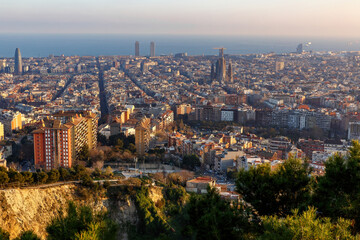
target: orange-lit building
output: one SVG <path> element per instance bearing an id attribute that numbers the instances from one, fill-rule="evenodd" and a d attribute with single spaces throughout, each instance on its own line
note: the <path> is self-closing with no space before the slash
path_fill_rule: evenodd
<path id="1" fill-rule="evenodd" d="M 21 113 L 17 112 L 19 113 L 17 113 L 13 115 L 13 119 L 11 121 L 11 130 L 21 130 L 22 128 L 22 117 Z"/>
<path id="2" fill-rule="evenodd" d="M 72 144 L 73 140 L 71 135 L 71 131 L 73 126 L 69 124 L 63 124 L 58 120 L 54 120 L 46 119 L 43 122 L 42 127 L 38 129 L 33 132 L 34 140 L 34 150 L 35 164 L 36 168 L 43 168 L 47 170 L 55 168 L 64 167 L 68 168 L 72 166 L 73 161 L 72 150 Z"/>
<path id="3" fill-rule="evenodd" d="M 51 169 L 61 167 L 71 167 L 78 158 L 80 153 L 84 146 L 88 146 L 89 149 L 95 149 L 97 142 L 97 119 L 95 115 L 89 112 L 76 113 L 74 112 L 58 112 L 52 116 L 54 119 L 47 118 L 43 120 L 41 126 L 33 132 L 34 140 L 34 147 L 35 167 L 40 168 Z"/>

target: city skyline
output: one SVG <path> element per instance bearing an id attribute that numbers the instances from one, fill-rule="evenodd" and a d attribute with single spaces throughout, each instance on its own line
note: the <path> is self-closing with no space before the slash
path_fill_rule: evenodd
<path id="1" fill-rule="evenodd" d="M 209 34 L 218 35 L 309 36 L 354 37 L 359 37 L 360 35 L 356 30 L 360 28 L 360 20 L 357 16 L 357 11 L 360 7 L 360 3 L 353 0 L 342 1 L 334 0 L 330 1 L 320 0 L 315 2 L 308 0 L 298 3 L 294 1 L 275 0 L 270 2 L 261 0 L 254 2 L 247 0 L 240 2 L 230 0 L 219 3 L 213 0 L 181 1 L 181 3 L 169 2 L 161 0 L 144 1 L 144 0 L 130 2 L 107 0 L 100 3 L 94 0 L 88 1 L 79 0 L 75 2 L 67 0 L 63 1 L 51 1 L 37 0 L 29 2 L 24 0 L 3 2 L 0 11 L 0 19 L 3 24 L 0 27 L 0 33 L 81 33 L 104 34 L 114 33 L 129 34 L 158 34 L 205 35 Z"/>

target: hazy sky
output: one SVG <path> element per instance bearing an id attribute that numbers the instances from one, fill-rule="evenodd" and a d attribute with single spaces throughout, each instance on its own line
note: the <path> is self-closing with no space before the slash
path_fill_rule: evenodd
<path id="1" fill-rule="evenodd" d="M 0 33 L 100 33 L 151 34 L 191 34 L 228 35 L 260 35 L 283 36 L 321 36 L 344 37 L 360 37 L 360 0 L 210 0 L 30 0 L 0 0 Z"/>

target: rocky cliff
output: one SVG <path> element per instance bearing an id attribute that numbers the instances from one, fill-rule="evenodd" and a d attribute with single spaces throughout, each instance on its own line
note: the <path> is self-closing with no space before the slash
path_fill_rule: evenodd
<path id="1" fill-rule="evenodd" d="M 121 200 L 109 202 L 111 200 L 105 199 L 96 199 L 92 197 L 85 200 L 79 193 L 79 186 L 71 184 L 47 188 L 15 189 L 0 190 L 0 226 L 11 234 L 11 238 L 17 237 L 23 231 L 28 230 L 32 230 L 44 239 L 46 238 L 46 227 L 53 218 L 57 216 L 58 212 L 61 208 L 66 209 L 69 200 L 77 203 L 90 205 L 96 211 L 107 210 L 111 206 L 110 216 L 118 223 L 121 224 L 129 223 L 134 225 L 137 221 L 136 207 L 131 199 Z M 119 238 L 126 238 L 126 234 Z"/>

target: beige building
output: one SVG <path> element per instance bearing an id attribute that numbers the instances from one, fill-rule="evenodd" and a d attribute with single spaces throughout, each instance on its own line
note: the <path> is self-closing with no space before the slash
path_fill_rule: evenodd
<path id="1" fill-rule="evenodd" d="M 283 61 L 278 61 L 276 62 L 275 71 L 277 72 L 283 70 L 285 65 Z"/>
<path id="2" fill-rule="evenodd" d="M 16 112 L 8 110 L 3 110 L 0 115 L 0 122 L 3 124 L 4 134 L 8 134 L 11 135 L 12 131 L 15 130 L 21 130 L 22 128 L 22 115 L 20 112 Z"/>
<path id="3" fill-rule="evenodd" d="M 192 192 L 202 194 L 206 194 L 207 192 L 208 187 L 210 186 L 210 188 L 216 187 L 216 180 L 210 177 L 196 177 L 198 178 L 187 181 L 186 186 L 186 191 L 188 192 Z"/>
<path id="4" fill-rule="evenodd" d="M 4 140 L 4 126 L 0 121 L 0 141 L 3 140 Z"/>

